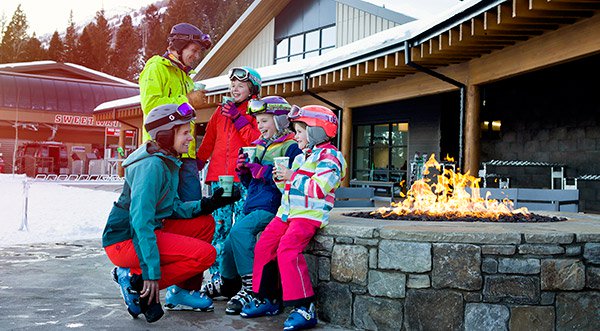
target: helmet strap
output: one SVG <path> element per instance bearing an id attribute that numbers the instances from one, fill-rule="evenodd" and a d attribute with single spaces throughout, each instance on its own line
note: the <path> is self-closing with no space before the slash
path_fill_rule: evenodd
<path id="1" fill-rule="evenodd" d="M 177 50 L 177 55 L 172 52 L 169 50 L 162 56 L 165 58 L 169 60 L 173 64 L 183 71 L 187 74 L 194 68 L 187 66 L 180 60 L 181 55 Z"/>
<path id="2" fill-rule="evenodd" d="M 155 140 L 161 149 L 165 151 L 166 153 L 171 155 L 178 156 L 179 153 L 173 148 L 174 140 L 174 131 L 175 130 L 171 129 L 169 130 L 165 130 L 161 131 L 156 134 L 156 138 Z"/>

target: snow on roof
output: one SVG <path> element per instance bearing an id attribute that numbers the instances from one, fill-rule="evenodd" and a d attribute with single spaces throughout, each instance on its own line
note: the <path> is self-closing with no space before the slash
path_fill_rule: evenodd
<path id="1" fill-rule="evenodd" d="M 432 27 L 447 20 L 457 14 L 472 6 L 482 0 L 467 0 L 429 18 L 412 21 L 380 32 L 335 49 L 323 55 L 306 59 L 258 68 L 256 69 L 262 77 L 263 82 L 286 81 L 284 80 L 293 79 L 307 73 L 316 72 L 330 66 L 367 54 L 392 45 L 400 45 L 405 41 L 417 36 Z M 199 81 L 206 85 L 206 90 L 211 94 L 210 92 L 219 92 L 229 87 L 229 78 L 225 75 Z"/>
<path id="2" fill-rule="evenodd" d="M 138 84 L 107 74 L 102 72 L 79 65 L 71 63 L 63 63 L 66 65 L 84 71 L 109 79 L 122 84 L 134 87 L 139 87 Z"/>
<path id="3" fill-rule="evenodd" d="M 122 108 L 130 106 L 136 106 L 140 105 L 141 101 L 140 94 L 126 98 L 118 99 L 109 101 L 102 103 L 95 108 L 94 112 L 111 109 L 115 109 Z"/>
<path id="4" fill-rule="evenodd" d="M 43 61 L 22 62 L 16 63 L 8 63 L 0 64 L 0 69 L 7 68 L 13 68 L 27 66 L 43 65 L 54 64 L 57 62 L 49 60 L 45 60 Z"/>
<path id="5" fill-rule="evenodd" d="M 288 80 L 295 80 L 304 74 L 318 71 L 341 62 L 393 45 L 401 45 L 404 41 L 408 40 L 445 21 L 482 0 L 466 0 L 432 17 L 417 20 L 385 30 L 341 47 L 335 49 L 323 55 L 306 59 L 258 68 L 256 69 L 262 78 L 263 82 L 276 82 Z M 218 93 L 228 89 L 230 81 L 227 75 L 223 75 L 199 81 L 206 85 L 207 95 Z M 139 96 L 105 102 L 96 107 L 94 111 L 98 111 L 137 105 L 141 101 Z M 248 15 L 250 11 L 244 14 Z"/>

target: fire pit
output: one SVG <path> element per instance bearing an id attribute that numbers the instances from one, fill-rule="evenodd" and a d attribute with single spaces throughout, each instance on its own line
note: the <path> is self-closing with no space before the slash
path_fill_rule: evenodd
<path id="1" fill-rule="evenodd" d="M 501 201 L 480 196 L 479 184 L 481 180 L 467 173 L 465 174 L 455 173 L 452 168 L 440 167 L 433 154 L 425 164 L 423 173 L 425 177 L 414 182 L 402 201 L 397 203 L 392 203 L 391 207 L 384 207 L 372 212 L 348 212 L 343 215 L 366 218 L 413 221 L 494 222 L 526 223 L 533 222 L 552 222 L 567 221 L 564 217 L 538 215 L 530 212 L 525 208 L 515 209 L 512 200 L 506 199 Z"/>

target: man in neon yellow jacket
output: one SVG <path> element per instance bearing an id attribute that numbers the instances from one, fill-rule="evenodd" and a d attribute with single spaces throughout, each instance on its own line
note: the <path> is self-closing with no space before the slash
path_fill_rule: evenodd
<path id="1" fill-rule="evenodd" d="M 150 110 L 160 105 L 167 104 L 180 104 L 187 102 L 196 107 L 201 104 L 204 97 L 203 91 L 194 91 L 194 83 L 190 76 L 194 68 L 199 64 L 203 51 L 212 45 L 210 37 L 195 26 L 188 23 L 180 23 L 173 26 L 168 38 L 169 45 L 165 54 L 154 56 L 148 60 L 140 76 L 139 80 L 141 99 L 141 106 L 145 119 Z M 178 192 L 181 201 L 191 201 L 198 200 L 202 197 L 200 183 L 196 161 L 196 144 L 194 139 L 189 145 L 188 153 L 181 155 L 182 164 L 179 175 L 180 176 Z M 195 139 L 195 122 L 192 121 L 190 132 Z M 148 133 L 143 129 L 144 141 L 151 139 Z"/>

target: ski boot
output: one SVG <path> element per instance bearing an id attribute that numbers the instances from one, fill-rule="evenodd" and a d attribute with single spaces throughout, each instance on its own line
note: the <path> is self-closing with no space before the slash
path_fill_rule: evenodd
<path id="1" fill-rule="evenodd" d="M 284 331 L 299 330 L 312 328 L 316 326 L 317 322 L 316 309 L 314 303 L 311 303 L 308 309 L 304 307 L 294 308 L 291 312 L 289 316 L 284 323 Z"/>
<path id="2" fill-rule="evenodd" d="M 275 300 L 265 299 L 261 300 L 257 298 L 253 298 L 253 300 L 242 308 L 240 315 L 245 318 L 251 318 L 265 316 L 270 316 L 279 314 L 283 309 L 282 305 L 279 300 Z"/>
<path id="3" fill-rule="evenodd" d="M 212 303 L 212 299 L 207 296 L 203 293 L 198 291 L 189 291 L 181 288 L 175 285 L 173 285 L 169 287 L 168 286 L 165 298 L 165 307 L 169 310 L 182 310 L 207 311 L 213 311 L 214 307 Z"/>
<path id="4" fill-rule="evenodd" d="M 237 315 L 241 313 L 243 307 L 247 304 L 251 302 L 253 298 L 252 296 L 252 292 L 242 289 L 227 302 L 225 312 L 230 315 Z"/>
<path id="5" fill-rule="evenodd" d="M 137 318 L 141 314 L 140 299 L 140 295 L 138 291 L 134 290 L 131 284 L 131 276 L 129 275 L 130 269 L 128 268 L 114 267 L 111 273 L 114 281 L 118 284 L 123 298 L 127 307 L 128 312 L 133 318 Z"/>

